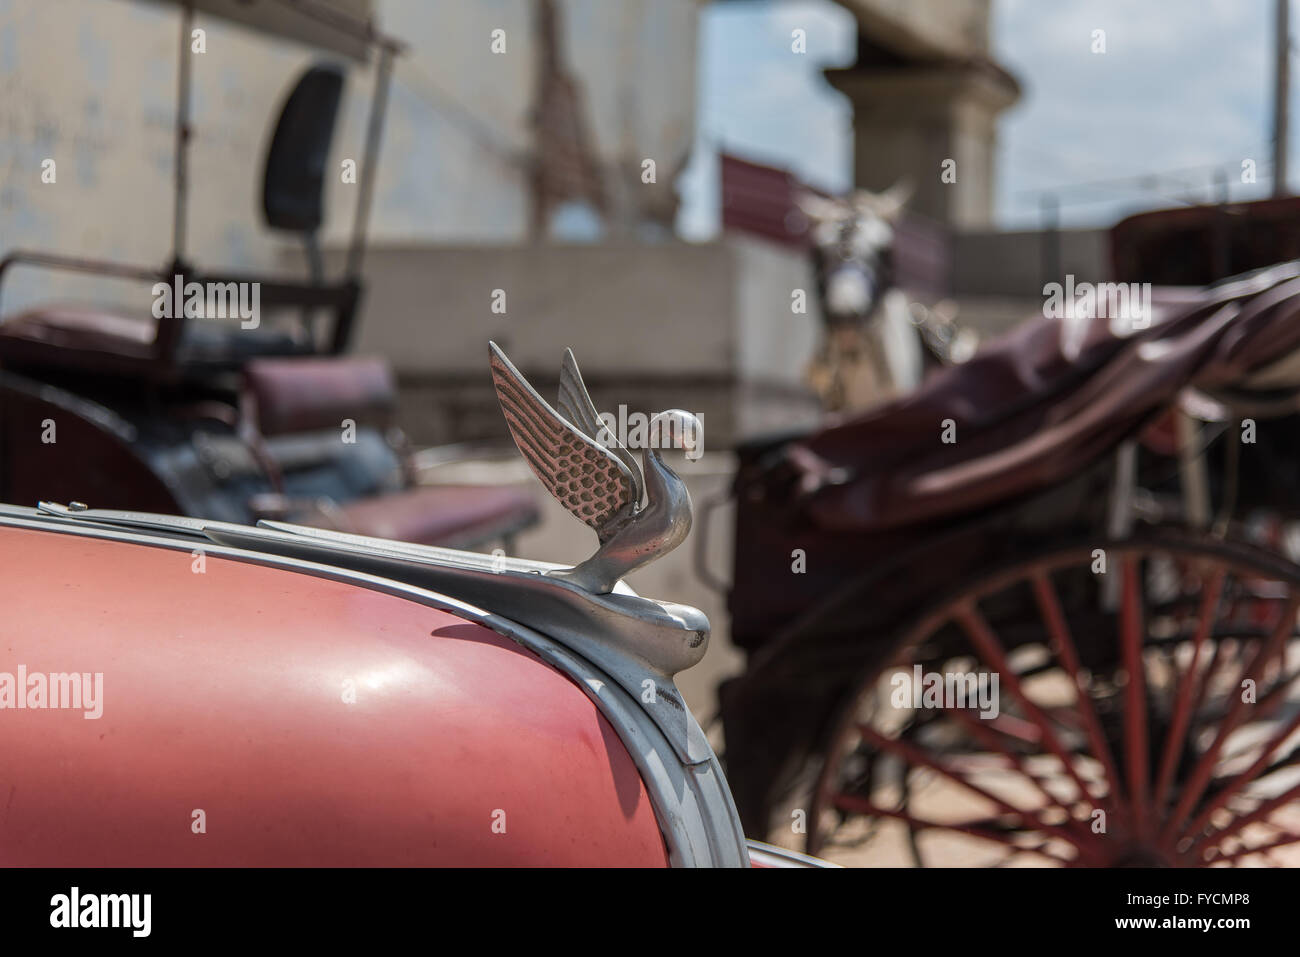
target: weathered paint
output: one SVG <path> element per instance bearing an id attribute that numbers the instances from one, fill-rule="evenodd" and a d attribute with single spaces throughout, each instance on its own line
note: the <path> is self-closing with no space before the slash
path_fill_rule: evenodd
<path id="1" fill-rule="evenodd" d="M 103 717 L 87 720 L 81 710 L 0 709 L 0 864 L 49 866 L 664 865 L 667 855 L 646 791 L 614 729 L 576 685 L 512 641 L 449 613 L 374 591 L 299 573 L 208 556 L 202 573 L 189 552 L 0 527 L 0 672 L 103 672 Z M 206 834 L 192 832 L 196 810 L 204 811 Z M 505 833 L 494 833 L 493 823 L 504 810 Z M 348 681 L 355 690 L 355 704 L 344 701 Z"/>

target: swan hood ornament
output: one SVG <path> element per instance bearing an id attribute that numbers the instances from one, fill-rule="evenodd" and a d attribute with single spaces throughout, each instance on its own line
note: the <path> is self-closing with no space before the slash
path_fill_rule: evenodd
<path id="1" fill-rule="evenodd" d="M 547 572 L 595 594 L 609 594 L 623 576 L 669 552 L 687 538 L 692 522 L 691 500 L 684 482 L 664 462 L 658 448 L 667 447 L 696 451 L 702 427 L 695 415 L 676 409 L 657 414 L 651 421 L 640 465 L 603 422 L 590 397 L 571 350 L 566 350 L 561 370 L 557 411 L 541 397 L 495 343 L 490 343 L 490 366 L 497 395 L 513 441 L 543 485 L 573 515 L 595 530 L 600 546 L 592 556 L 574 567 Z"/>

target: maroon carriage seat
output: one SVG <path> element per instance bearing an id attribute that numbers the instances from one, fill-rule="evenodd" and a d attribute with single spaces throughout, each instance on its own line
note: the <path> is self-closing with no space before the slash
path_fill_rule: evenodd
<path id="1" fill-rule="evenodd" d="M 251 355 L 290 356 L 312 352 L 312 344 L 287 332 L 263 329 L 247 330 L 228 324 L 188 322 L 183 328 L 174 361 L 164 361 L 161 323 L 149 317 L 133 316 L 122 310 L 70 303 L 41 305 L 0 321 L 0 365 L 81 371 L 99 374 L 131 375 L 146 378 L 176 378 L 187 373 L 218 368 L 234 368 Z"/>
<path id="2" fill-rule="evenodd" d="M 45 306 L 28 310 L 0 324 L 0 340 L 7 348 L 21 341 L 53 348 L 82 350 L 148 358 L 152 353 L 154 334 L 153 324 L 92 307 L 67 304 Z"/>
<path id="3" fill-rule="evenodd" d="M 253 359 L 245 365 L 241 414 L 244 437 L 257 452 L 277 492 L 283 490 L 282 476 L 263 444 L 265 437 L 339 428 L 345 419 L 378 426 L 391 433 L 397 393 L 389 365 L 381 359 L 361 357 L 331 358 Z M 412 487 L 287 517 L 305 524 L 381 538 L 448 547 L 468 547 L 508 537 L 538 521 L 539 512 L 530 491 L 512 486 L 429 485 Z M 399 434 L 396 452 L 404 452 Z"/>
<path id="4" fill-rule="evenodd" d="M 148 367 L 154 360 L 154 324 L 92 307 L 72 305 L 53 305 L 30 309 L 0 322 L 0 364 L 81 369 L 102 369 L 106 360 L 119 367 Z"/>

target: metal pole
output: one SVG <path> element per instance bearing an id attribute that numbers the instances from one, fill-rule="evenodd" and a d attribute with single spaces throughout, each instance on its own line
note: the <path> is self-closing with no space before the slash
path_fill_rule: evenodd
<path id="1" fill-rule="evenodd" d="M 1060 271 L 1061 265 L 1059 221 L 1059 202 L 1054 194 L 1044 194 L 1040 197 L 1041 233 L 1040 267 L 1042 271 L 1041 280 L 1043 284 L 1061 281 Z"/>
<path id="2" fill-rule="evenodd" d="M 173 245 L 172 258 L 173 266 L 179 271 L 183 255 L 186 231 L 187 179 L 188 146 L 191 134 L 190 118 L 192 65 L 193 57 L 190 49 L 194 10 L 192 4 L 185 3 L 181 19 L 180 56 L 178 70 L 178 93 L 175 146 L 174 175 Z"/>
<path id="3" fill-rule="evenodd" d="M 1230 198 L 1227 172 L 1220 168 L 1215 171 L 1215 183 L 1216 203 L 1212 216 L 1212 279 L 1216 281 L 1231 275 L 1230 258 L 1231 254 L 1229 233 L 1230 223 L 1226 208 Z"/>
<path id="4" fill-rule="evenodd" d="M 346 276 L 352 280 L 359 277 L 365 250 L 368 221 L 372 203 L 373 188 L 390 84 L 394 51 L 385 45 L 380 51 L 374 90 L 367 129 L 357 206 L 355 212 L 352 238 L 347 259 Z"/>
<path id="5" fill-rule="evenodd" d="M 1275 0 L 1275 75 L 1273 129 L 1273 196 L 1278 197 L 1287 195 L 1287 150 L 1288 128 L 1289 72 L 1289 0 Z"/>

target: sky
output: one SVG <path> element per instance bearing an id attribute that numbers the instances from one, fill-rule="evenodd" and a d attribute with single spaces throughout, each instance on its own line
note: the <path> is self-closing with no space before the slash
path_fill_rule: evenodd
<path id="1" fill-rule="evenodd" d="M 1065 226 L 1108 225 L 1132 212 L 1214 197 L 1216 171 L 1224 170 L 1231 199 L 1258 198 L 1270 191 L 1273 0 L 993 0 L 993 56 L 1021 80 L 1023 98 L 999 118 L 995 224 L 1003 228 L 1037 228 L 1045 193 L 1056 199 Z M 850 65 L 854 58 L 854 18 L 831 0 L 761 0 L 743 3 L 716 3 L 704 8 L 701 21 L 698 132 L 696 157 L 679 184 L 684 202 L 678 229 L 689 238 L 707 238 L 717 231 L 717 149 L 791 169 L 807 181 L 837 191 L 852 185 L 851 108 L 820 74 L 827 67 Z M 1300 183 L 1296 130 L 1300 119 L 1292 119 L 1289 182 Z M 808 31 L 808 54 L 790 55 L 790 32 L 796 25 Z M 1242 161 L 1255 160 L 1258 183 L 1241 183 Z M 1105 30 L 1105 53 L 1093 53 L 1095 30 Z M 1300 76 L 1300 61 L 1292 50 L 1292 73 Z M 1300 29 L 1293 4 L 1292 33 Z"/>
<path id="2" fill-rule="evenodd" d="M 820 70 L 852 63 L 855 57 L 854 17 L 831 0 L 772 0 L 768 2 L 714 3 L 702 8 L 699 39 L 699 93 L 697 101 L 697 141 L 691 162 L 678 184 L 683 204 L 677 227 L 685 238 L 704 239 L 715 235 L 719 227 L 717 157 L 719 150 L 792 170 L 805 181 L 838 192 L 852 185 L 852 111 L 847 100 L 827 84 Z M 794 56 L 791 51 L 791 31 L 797 27 L 807 32 L 807 54 Z"/>

